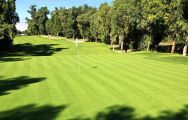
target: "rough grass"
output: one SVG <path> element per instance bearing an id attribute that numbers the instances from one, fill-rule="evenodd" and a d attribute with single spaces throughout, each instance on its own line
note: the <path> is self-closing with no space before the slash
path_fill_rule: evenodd
<path id="1" fill-rule="evenodd" d="M 85 42 L 80 44 L 79 48 L 80 52 L 80 72 L 79 74 L 77 51 L 78 50 L 73 42 L 67 39 L 57 40 L 48 40 L 50 39 L 35 36 L 31 37 L 21 36 L 23 37 L 16 37 L 14 41 L 15 45 L 13 53 L 8 53 L 0 57 L 0 119 L 21 120 L 26 120 L 40 119 L 48 120 L 57 119 L 62 120 L 84 118 L 91 118 L 107 108 L 114 106 L 129 106 L 135 109 L 136 116 L 147 116 L 145 115 L 158 116 L 163 110 L 178 111 L 188 103 L 188 79 L 187 75 L 188 71 L 188 58 L 177 55 L 154 53 L 150 53 L 142 52 L 125 54 L 125 53 L 113 53 L 108 46 L 102 44 Z M 127 120 L 126 118 L 122 119 L 118 118 L 114 119 L 112 117 L 109 119 L 101 119 L 104 120 Z M 118 108 L 116 113 L 118 115 Z"/>

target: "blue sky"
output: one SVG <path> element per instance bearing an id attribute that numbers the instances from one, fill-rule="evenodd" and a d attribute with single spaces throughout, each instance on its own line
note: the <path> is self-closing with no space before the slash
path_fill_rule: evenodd
<path id="1" fill-rule="evenodd" d="M 24 30 L 27 28 L 27 24 L 25 22 L 25 18 L 30 16 L 29 15 L 27 12 L 27 11 L 31 5 L 35 4 L 36 6 L 37 4 L 37 8 L 39 8 L 43 6 L 47 6 L 50 11 L 51 11 L 56 7 L 66 7 L 68 8 L 74 6 L 79 6 L 85 4 L 87 4 L 91 6 L 99 7 L 101 3 L 108 2 L 110 5 L 112 2 L 112 0 L 16 0 L 16 4 L 17 8 L 16 10 L 19 15 L 20 19 L 20 23 L 17 24 L 17 27 L 18 29 L 23 31 Z"/>

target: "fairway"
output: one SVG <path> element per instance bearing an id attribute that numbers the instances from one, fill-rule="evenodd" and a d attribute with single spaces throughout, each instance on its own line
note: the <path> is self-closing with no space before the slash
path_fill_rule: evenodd
<path id="1" fill-rule="evenodd" d="M 60 120 L 81 120 L 85 118 L 93 118 L 100 112 L 104 111 L 110 107 L 116 106 L 125 107 L 127 106 L 135 109 L 135 115 L 139 117 L 143 117 L 147 115 L 154 116 L 158 116 L 163 111 L 168 110 L 174 112 L 176 112 L 185 107 L 188 103 L 188 58 L 182 56 L 177 54 L 171 54 L 151 52 L 143 52 L 127 53 L 113 52 L 110 47 L 104 44 L 87 42 L 79 43 L 79 47 L 78 49 L 73 40 L 63 38 L 59 39 L 49 39 L 36 36 L 23 36 L 14 38 L 15 49 L 13 53 L 0 56 L 0 120 L 30 120 L 34 119 L 45 120 L 51 120 L 55 119 Z M 80 71 L 79 73 L 78 50 L 80 55 L 79 59 L 80 65 Z M 117 120 L 115 119 L 100 119 L 103 120 Z"/>

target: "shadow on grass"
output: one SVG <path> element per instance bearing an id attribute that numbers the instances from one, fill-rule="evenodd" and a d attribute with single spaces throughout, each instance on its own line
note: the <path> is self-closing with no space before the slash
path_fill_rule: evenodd
<path id="1" fill-rule="evenodd" d="M 35 104 L 31 104 L 31 105 L 22 106 L 11 110 L 0 112 L 0 120 L 54 120 L 62 110 L 64 110 L 67 106 L 63 105 L 65 106 L 53 106 L 49 105 L 41 106 L 36 106 Z"/>
<path id="2" fill-rule="evenodd" d="M 168 55 L 170 56 L 160 57 L 156 57 L 158 56 L 152 57 L 146 57 L 146 59 L 154 60 L 164 62 L 174 63 L 188 65 L 188 58 L 187 57 L 179 56 L 172 56 Z"/>
<path id="3" fill-rule="evenodd" d="M 7 79 L 3 79 L 3 81 L 1 77 L 0 80 L 0 96 L 4 95 L 9 94 L 11 90 L 15 90 L 20 89 L 24 87 L 26 87 L 30 84 L 32 84 L 40 82 L 44 80 L 46 78 L 31 78 L 26 76 L 23 76 L 14 78 Z"/>
<path id="4" fill-rule="evenodd" d="M 185 106 L 184 108 L 177 112 L 165 111 L 161 112 L 157 117 L 153 117 L 148 115 L 149 116 L 137 117 L 137 116 L 133 107 L 125 106 L 114 106 L 106 109 L 105 111 L 99 112 L 92 118 L 75 118 L 70 120 L 188 120 L 188 106 Z"/>
<path id="5" fill-rule="evenodd" d="M 174 63 L 179 64 L 188 65 L 188 57 L 183 57 L 185 56 L 171 54 L 169 53 L 170 54 L 164 53 L 158 53 L 152 52 L 154 53 L 147 52 L 149 53 L 138 53 L 138 55 L 143 55 L 144 58 L 149 60 L 153 60 L 163 62 Z"/>
<path id="6" fill-rule="evenodd" d="M 27 58 L 13 57 L 0 57 L 0 63 L 3 62 L 11 62 L 22 61 L 31 59 L 32 58 Z"/>
<path id="7" fill-rule="evenodd" d="M 12 52 L 7 52 L 1 55 L 0 56 L 4 57 L 15 56 L 50 56 L 54 54 L 63 50 L 64 49 L 69 49 L 67 48 L 55 48 L 53 47 L 59 44 L 43 44 L 35 45 L 28 43 L 24 43 L 26 44 L 18 44 L 14 45 L 11 51 Z"/>

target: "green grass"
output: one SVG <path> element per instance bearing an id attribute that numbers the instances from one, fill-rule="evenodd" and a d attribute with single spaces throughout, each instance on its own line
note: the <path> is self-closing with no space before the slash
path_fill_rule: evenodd
<path id="1" fill-rule="evenodd" d="M 108 46 L 103 44 L 86 42 L 80 44 L 80 74 L 79 72 L 77 54 L 77 49 L 74 43 L 70 40 L 63 39 L 61 40 L 48 40 L 50 39 L 34 36 L 36 37 L 16 37 L 14 41 L 15 45 L 15 49 L 14 53 L 2 55 L 0 59 L 0 119 L 25 119 L 30 120 L 33 118 L 48 120 L 55 119 L 61 120 L 72 119 L 81 117 L 85 118 L 95 116 L 98 112 L 103 111 L 108 107 L 117 105 L 124 106 L 129 106 L 135 109 L 138 116 L 142 116 L 149 115 L 156 116 L 163 110 L 177 111 L 182 108 L 188 103 L 188 73 L 188 58 L 175 54 L 176 55 L 157 53 L 148 53 L 144 52 L 132 53 L 127 54 L 123 53 L 112 52 Z"/>

